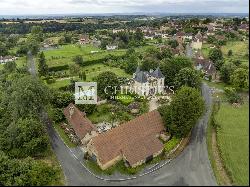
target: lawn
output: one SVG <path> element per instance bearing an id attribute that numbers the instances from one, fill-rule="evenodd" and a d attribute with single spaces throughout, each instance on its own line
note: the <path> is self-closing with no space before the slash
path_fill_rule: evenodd
<path id="1" fill-rule="evenodd" d="M 110 67 L 103 64 L 93 64 L 95 65 L 85 66 L 87 67 L 82 67 L 81 70 L 86 72 L 86 81 L 89 82 L 94 81 L 95 78 L 101 73 L 106 71 L 110 71 L 115 73 L 118 77 L 122 77 L 131 78 L 131 75 L 128 74 L 123 70 L 119 68 L 114 67 Z M 62 87 L 66 86 L 70 84 L 70 78 L 66 79 L 57 79 L 55 83 L 49 84 L 49 88 L 50 87 L 58 89 L 61 87 Z M 78 76 L 74 76 L 74 80 L 78 80 L 81 81 L 78 78 Z"/>
<path id="2" fill-rule="evenodd" d="M 234 60 L 238 60 L 242 61 L 243 64 L 249 65 L 249 61 L 247 53 L 248 55 L 248 42 L 244 41 L 235 41 L 233 42 L 227 42 L 227 44 L 226 45 L 221 47 L 223 54 L 227 61 Z M 229 50 L 232 50 L 233 54 L 231 57 L 227 57 L 229 56 L 227 55 Z"/>
<path id="3" fill-rule="evenodd" d="M 211 50 L 210 47 L 211 46 L 213 45 L 207 44 L 203 44 L 202 46 L 201 53 L 203 54 L 204 58 L 208 58 L 209 51 Z"/>
<path id="4" fill-rule="evenodd" d="M 228 41 L 226 45 L 221 47 L 222 52 L 224 57 L 226 61 L 227 62 L 231 61 L 238 60 L 242 61 L 242 63 L 248 65 L 249 63 L 248 55 L 246 54 L 250 54 L 248 52 L 248 42 L 244 41 Z M 208 58 L 209 51 L 211 50 L 210 48 L 211 44 L 203 44 L 202 49 L 201 51 L 205 58 Z M 229 50 L 232 50 L 233 54 L 231 57 L 227 57 L 229 56 L 227 55 Z"/>
<path id="5" fill-rule="evenodd" d="M 20 68 L 25 66 L 27 61 L 26 58 L 27 57 L 19 57 L 16 61 L 17 67 Z M 4 64 L 0 64 L 0 70 L 2 70 L 4 66 Z"/>
<path id="6" fill-rule="evenodd" d="M 249 132 L 249 104 L 248 102 L 239 108 L 233 108 L 230 104 L 226 103 L 222 103 L 221 107 L 219 111 L 215 117 L 216 123 L 220 126 L 217 131 L 217 135 L 218 145 L 220 149 L 221 156 L 226 169 L 231 177 L 234 185 L 248 185 L 249 183 Z"/>
<path id="7" fill-rule="evenodd" d="M 74 62 L 72 60 L 74 56 L 81 55 L 82 55 L 85 61 L 89 61 L 101 59 L 108 55 L 109 54 L 111 54 L 115 56 L 120 56 L 125 54 L 126 50 L 121 49 L 121 50 L 110 51 L 102 50 L 91 45 L 81 46 L 70 44 L 72 45 L 65 45 L 60 47 L 59 49 L 44 51 L 45 56 L 47 60 L 47 63 L 49 67 L 53 67 L 67 65 L 71 64 Z M 91 53 L 91 51 L 99 51 L 96 53 Z"/>

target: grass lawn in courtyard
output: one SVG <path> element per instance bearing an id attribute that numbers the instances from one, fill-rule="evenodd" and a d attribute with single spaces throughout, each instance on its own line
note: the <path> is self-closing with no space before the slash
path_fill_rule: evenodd
<path id="1" fill-rule="evenodd" d="M 222 103 L 219 111 L 215 117 L 216 123 L 220 126 L 217 131 L 217 137 L 218 145 L 220 149 L 221 156 L 226 169 L 230 175 L 233 181 L 233 185 L 248 185 L 249 183 L 249 123 L 249 103 L 247 102 L 239 108 L 235 108 L 231 105 L 227 103 Z"/>

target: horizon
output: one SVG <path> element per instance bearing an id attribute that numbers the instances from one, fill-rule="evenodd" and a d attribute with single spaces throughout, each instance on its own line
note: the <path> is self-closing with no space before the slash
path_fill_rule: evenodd
<path id="1" fill-rule="evenodd" d="M 248 0 L 157 0 L 153 1 L 149 0 L 133 0 L 129 1 L 121 0 L 51 0 L 39 0 L 35 1 L 29 0 L 0 0 L 0 15 L 3 16 L 41 15 L 46 15 L 85 14 L 89 15 L 98 14 L 136 14 L 140 13 L 147 14 L 212 14 L 249 14 L 249 9 L 248 11 L 249 4 Z"/>

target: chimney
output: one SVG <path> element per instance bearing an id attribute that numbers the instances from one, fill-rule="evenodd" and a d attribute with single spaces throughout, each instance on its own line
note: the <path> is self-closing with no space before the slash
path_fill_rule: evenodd
<path id="1" fill-rule="evenodd" d="M 74 107 L 72 105 L 69 109 L 70 119 L 74 113 Z"/>

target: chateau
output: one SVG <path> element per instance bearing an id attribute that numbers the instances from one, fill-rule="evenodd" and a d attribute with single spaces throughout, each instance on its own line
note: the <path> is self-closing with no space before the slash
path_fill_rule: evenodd
<path id="1" fill-rule="evenodd" d="M 155 70 L 145 71 L 141 71 L 139 67 L 137 67 L 137 69 L 135 73 L 133 74 L 133 78 L 130 83 L 130 87 L 133 92 L 141 96 L 147 96 L 154 95 L 158 93 L 160 94 L 164 92 L 164 84 L 165 78 L 161 71 L 159 67 Z"/>

